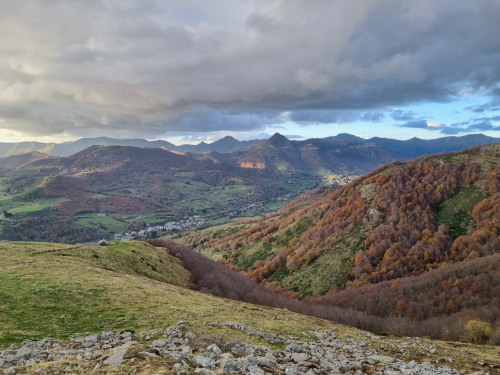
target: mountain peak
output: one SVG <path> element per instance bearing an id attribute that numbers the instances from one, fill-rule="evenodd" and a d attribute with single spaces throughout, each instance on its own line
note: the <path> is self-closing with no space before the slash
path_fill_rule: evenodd
<path id="1" fill-rule="evenodd" d="M 220 141 L 237 141 L 238 143 L 238 140 L 233 137 L 229 135 L 228 135 L 220 139 L 218 140 Z"/>
<path id="2" fill-rule="evenodd" d="M 262 144 L 262 145 L 275 147 L 278 148 L 290 147 L 293 148 L 293 146 L 289 139 L 279 133 L 275 133 L 274 135 Z"/>

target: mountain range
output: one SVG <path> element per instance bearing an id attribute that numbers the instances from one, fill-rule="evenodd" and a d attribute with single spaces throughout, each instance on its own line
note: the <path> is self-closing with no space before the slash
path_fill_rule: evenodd
<path id="1" fill-rule="evenodd" d="M 83 138 L 76 141 L 60 143 L 25 142 L 11 143 L 0 143 L 0 157 L 15 155 L 36 151 L 55 156 L 69 156 L 91 146 L 98 145 L 106 146 L 117 145 L 139 147 L 147 147 L 164 148 L 169 150 L 182 152 L 201 153 L 212 151 L 224 153 L 243 151 L 266 142 L 265 138 L 261 140 L 238 141 L 233 137 L 227 136 L 212 143 L 202 142 L 196 145 L 186 144 L 177 146 L 165 140 L 150 141 L 143 139 L 115 139 L 106 137 L 88 138 Z M 320 139 L 324 141 L 353 140 L 369 144 L 374 144 L 388 151 L 410 158 L 433 153 L 447 151 L 456 151 L 475 146 L 500 142 L 500 138 L 489 137 L 481 134 L 468 135 L 457 137 L 445 137 L 437 139 L 425 140 L 414 138 L 405 141 L 376 137 L 367 139 L 344 133 Z M 293 147 L 300 148 L 304 141 L 290 141 Z"/>
<path id="2" fill-rule="evenodd" d="M 451 137 L 430 141 L 415 140 L 401 141 L 382 139 L 366 140 L 347 134 L 327 138 L 296 141 L 277 133 L 270 138 L 243 150 L 227 152 L 208 151 L 197 153 L 166 150 L 162 143 L 151 143 L 160 147 L 112 146 L 93 145 L 69 156 L 55 156 L 37 151 L 0 158 L 0 210 L 19 219 L 47 214 L 72 217 L 71 221 L 89 226 L 89 222 L 80 220 L 81 216 L 102 214 L 125 215 L 132 221 L 133 215 L 161 213 L 169 217 L 183 217 L 191 215 L 225 215 L 250 216 L 261 215 L 265 208 L 259 208 L 261 204 L 276 206 L 276 201 L 286 201 L 321 184 L 338 186 L 385 164 L 395 161 L 406 161 L 423 152 L 440 151 L 497 140 L 486 136 Z M 214 143 L 226 150 L 249 145 L 227 137 Z M 10 226 L 2 221 L 2 228 L 25 230 L 31 227 L 35 233 L 49 233 L 46 227 L 27 226 Z M 124 231 L 124 225 L 113 221 L 105 235 Z M 74 142 L 80 147 L 96 141 L 94 138 Z M 133 140 L 143 145 L 152 146 L 149 141 Z M 113 143 L 112 139 L 100 138 L 104 142 Z M 81 241 L 77 237 L 63 241 Z M 14 238 L 23 239 L 24 234 Z"/>
<path id="3" fill-rule="evenodd" d="M 139 147 L 144 148 L 149 147 L 162 148 L 174 151 L 198 153 L 202 153 L 207 151 L 228 152 L 243 150 L 263 142 L 262 140 L 239 141 L 229 135 L 223 138 L 210 144 L 203 142 L 196 145 L 186 144 L 178 146 L 166 141 L 161 140 L 155 141 L 150 141 L 143 139 L 115 139 L 106 137 L 88 138 L 83 138 L 72 142 L 56 143 L 27 142 L 9 143 L 0 143 L 0 156 L 8 156 L 21 154 L 36 151 L 55 156 L 69 156 L 94 145 L 109 146 L 115 145 Z"/>

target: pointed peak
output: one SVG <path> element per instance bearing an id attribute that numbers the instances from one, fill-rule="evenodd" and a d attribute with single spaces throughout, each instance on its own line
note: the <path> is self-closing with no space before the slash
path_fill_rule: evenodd
<path id="1" fill-rule="evenodd" d="M 219 140 L 219 141 L 223 140 L 227 140 L 236 141 L 238 140 L 233 137 L 229 135 L 228 135 L 224 137 Z"/>
<path id="2" fill-rule="evenodd" d="M 262 145 L 271 146 L 278 148 L 289 147 L 293 147 L 292 143 L 284 136 L 279 133 L 275 133 L 275 134 L 262 144 Z"/>

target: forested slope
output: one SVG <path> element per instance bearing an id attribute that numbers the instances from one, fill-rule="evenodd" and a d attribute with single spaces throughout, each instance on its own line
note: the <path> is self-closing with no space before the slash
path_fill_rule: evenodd
<path id="1" fill-rule="evenodd" d="M 500 247 L 500 145 L 496 144 L 454 153 L 419 158 L 407 163 L 390 163 L 339 189 L 318 191 L 298 198 L 274 216 L 205 233 L 194 233 L 183 240 L 198 250 L 208 252 L 231 268 L 239 270 L 273 290 L 300 297 L 316 294 L 316 302 L 356 309 L 378 316 L 403 316 L 422 320 L 466 312 L 490 320 L 494 325 L 500 313 L 500 300 L 496 297 L 500 283 L 497 264 Z"/>

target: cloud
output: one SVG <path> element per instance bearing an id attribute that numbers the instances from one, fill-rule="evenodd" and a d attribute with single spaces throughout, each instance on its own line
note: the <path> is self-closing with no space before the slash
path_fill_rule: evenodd
<path id="1" fill-rule="evenodd" d="M 498 67 L 500 3 L 496 0 L 472 1 L 463 0 L 421 1 L 399 0 L 308 2 L 285 0 L 234 2 L 218 0 L 202 1 L 78 0 L 72 1 L 18 0 L 0 2 L 0 130 L 22 134 L 71 136 L 122 135 L 152 138 L 173 132 L 238 131 L 261 131 L 267 124 L 280 125 L 285 112 L 302 124 L 314 123 L 379 122 L 387 108 L 422 102 L 447 102 L 469 93 L 491 95 L 493 109 L 499 99 L 500 71 Z M 391 113 L 392 118 L 409 123 L 419 120 L 411 112 Z"/>
<path id="2" fill-rule="evenodd" d="M 368 122 L 378 122 L 382 121 L 385 115 L 381 112 L 375 112 L 371 111 L 365 112 L 353 110 L 302 110 L 300 111 L 294 111 L 286 114 L 289 120 L 303 125 L 339 123 L 347 123 L 359 121 Z"/>
<path id="3" fill-rule="evenodd" d="M 417 118 L 421 118 L 413 111 L 395 110 L 390 113 L 390 115 L 394 120 L 399 121 L 415 121 Z"/>
<path id="4" fill-rule="evenodd" d="M 401 127 L 416 128 L 434 131 L 438 130 L 443 134 L 450 135 L 464 133 L 469 133 L 489 131 L 500 131 L 500 126 L 496 126 L 491 122 L 500 122 L 500 116 L 494 116 L 492 117 L 487 117 L 471 119 L 471 120 L 463 122 L 455 123 L 449 126 L 439 123 L 434 123 L 423 121 L 423 120 L 400 125 Z"/>
<path id="5" fill-rule="evenodd" d="M 482 113 L 488 111 L 499 111 L 500 109 L 500 94 L 499 96 L 491 98 L 488 102 L 482 104 L 469 107 L 465 108 L 473 112 L 478 113 Z"/>
<path id="6" fill-rule="evenodd" d="M 428 122 L 424 120 L 418 120 L 416 121 L 412 121 L 401 125 L 397 125 L 400 127 L 418 129 L 424 129 L 434 131 L 442 130 L 447 128 L 447 126 L 443 124 L 439 123 Z"/>

